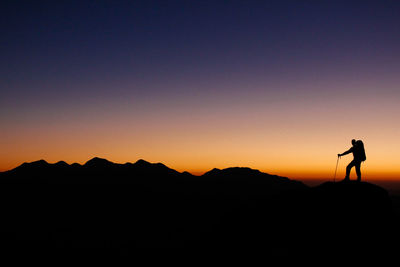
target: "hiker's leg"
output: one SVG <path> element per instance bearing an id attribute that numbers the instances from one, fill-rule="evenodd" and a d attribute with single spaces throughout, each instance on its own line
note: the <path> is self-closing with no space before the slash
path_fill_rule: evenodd
<path id="1" fill-rule="evenodd" d="M 347 165 L 346 170 L 346 174 L 345 179 L 348 180 L 350 175 L 351 168 L 354 166 L 355 166 L 355 162 L 354 160 L 352 161 Z"/>
<path id="2" fill-rule="evenodd" d="M 355 167 L 357 175 L 357 181 L 359 181 L 360 183 L 361 179 L 361 172 L 360 168 L 361 166 L 361 162 L 357 162 L 355 165 Z"/>

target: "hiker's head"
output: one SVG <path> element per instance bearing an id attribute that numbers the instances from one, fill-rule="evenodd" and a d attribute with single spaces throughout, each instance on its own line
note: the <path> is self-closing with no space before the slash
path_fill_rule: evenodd
<path id="1" fill-rule="evenodd" d="M 355 145 L 356 144 L 356 140 L 354 139 L 352 139 L 351 143 L 352 141 L 352 145 Z"/>

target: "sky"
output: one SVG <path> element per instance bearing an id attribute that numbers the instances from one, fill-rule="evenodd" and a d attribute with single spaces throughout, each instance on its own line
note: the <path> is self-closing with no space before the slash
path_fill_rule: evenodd
<path id="1" fill-rule="evenodd" d="M 400 113 L 400 1 L 140 1 L 1 1 L 0 8 L 0 171 L 11 169 L 23 163 L 43 159 L 52 163 L 59 161 L 83 163 L 95 156 L 122 163 L 144 159 L 151 162 L 162 162 L 175 170 L 201 174 L 215 167 L 246 166 L 270 173 L 299 179 L 333 178 L 338 154 L 350 149 L 352 138 L 364 140 L 368 160 L 362 166 L 363 178 L 400 180 L 400 139 L 400 125 L 397 120 Z M 345 166 L 353 159 L 348 155 L 339 160 L 338 177 L 344 177 Z"/>

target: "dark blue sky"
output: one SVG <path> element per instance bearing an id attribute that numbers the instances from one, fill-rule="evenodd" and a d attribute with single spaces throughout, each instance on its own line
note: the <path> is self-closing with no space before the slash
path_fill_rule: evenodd
<path id="1" fill-rule="evenodd" d="M 1 57 L 2 87 L 8 94 L 16 90 L 26 94 L 30 89 L 23 89 L 21 84 L 30 84 L 36 94 L 38 90 L 56 90 L 54 83 L 70 83 L 70 91 L 75 83 L 92 83 L 85 91 L 97 90 L 96 84 L 111 83 L 117 79 L 133 79 L 146 84 L 156 76 L 162 83 L 166 79 L 202 79 L 206 78 L 227 79 L 232 75 L 250 79 L 268 75 L 285 75 L 278 69 L 287 69 L 292 75 L 304 68 L 309 72 L 336 72 L 350 64 L 355 67 L 362 67 L 366 64 L 379 64 L 386 68 L 396 65 L 400 45 L 399 34 L 399 19 L 400 3 L 395 1 L 203 1 L 8 1 L 1 6 L 2 13 L 1 20 L 2 30 Z"/>

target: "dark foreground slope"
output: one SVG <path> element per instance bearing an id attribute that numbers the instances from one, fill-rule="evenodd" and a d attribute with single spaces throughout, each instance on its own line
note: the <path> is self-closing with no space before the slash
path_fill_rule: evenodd
<path id="1" fill-rule="evenodd" d="M 312 189 L 299 182 L 263 173 L 247 168 L 230 168 L 223 170 L 215 169 L 200 177 L 174 171 L 162 164 L 152 164 L 141 160 L 133 164 L 115 164 L 106 160 L 95 158 L 84 165 L 60 163 L 51 164 L 41 161 L 23 165 L 9 172 L 0 174 L 1 219 L 0 223 L 1 241 L 3 245 L 20 247 L 25 245 L 63 247 L 212 247 L 220 249 L 233 248 L 271 247 L 285 249 L 289 247 L 303 249 L 305 242 L 318 246 L 337 243 L 360 244 L 374 240 L 382 242 L 395 236 L 394 218 L 392 213 L 390 198 L 384 189 L 368 183 L 326 183 Z"/>

